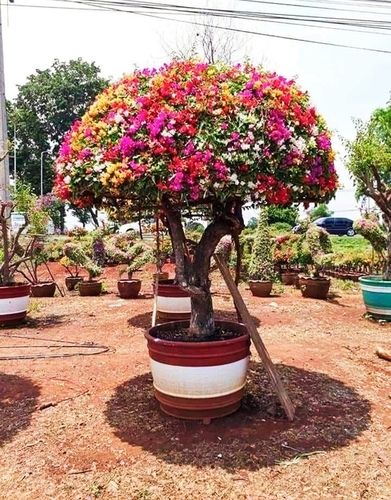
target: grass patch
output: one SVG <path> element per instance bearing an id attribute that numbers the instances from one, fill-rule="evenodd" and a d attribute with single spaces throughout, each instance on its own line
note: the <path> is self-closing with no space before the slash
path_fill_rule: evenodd
<path id="1" fill-rule="evenodd" d="M 363 238 L 362 236 L 358 235 L 352 236 L 354 237 L 333 235 L 331 236 L 333 251 L 336 253 L 350 253 L 359 254 L 368 253 L 372 252 L 372 248 L 368 241 Z"/>
<path id="2" fill-rule="evenodd" d="M 333 278 L 331 284 L 331 292 L 358 293 L 360 292 L 360 287 L 359 283 L 349 280 L 345 280 L 337 279 Z"/>

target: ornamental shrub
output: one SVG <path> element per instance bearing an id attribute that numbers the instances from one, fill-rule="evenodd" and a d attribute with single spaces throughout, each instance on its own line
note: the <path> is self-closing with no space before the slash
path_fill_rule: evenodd
<path id="1" fill-rule="evenodd" d="M 330 135 L 325 123 L 310 102 L 308 94 L 299 89 L 295 82 L 250 64 L 240 65 L 211 64 L 189 60 L 172 62 L 157 70 L 137 70 L 104 91 L 81 119 L 74 124 L 62 143 L 56 163 L 56 193 L 62 198 L 83 207 L 93 204 L 111 208 L 126 206 L 126 211 L 134 214 L 158 212 L 164 224 L 168 226 L 175 254 L 177 283 L 191 295 L 192 311 L 189 334 L 198 337 L 206 337 L 215 334 L 209 276 L 210 260 L 219 241 L 226 235 L 238 235 L 243 227 L 242 206 L 249 201 L 255 206 L 271 205 L 290 205 L 296 202 L 327 202 L 335 193 L 337 181 Z M 182 216 L 192 212 L 194 206 L 200 209 L 212 221 L 190 253 L 183 228 Z"/>
<path id="2" fill-rule="evenodd" d="M 260 210 L 258 222 L 255 234 L 250 263 L 248 271 L 250 281 L 251 280 L 274 281 L 276 277 L 274 270 L 272 250 L 272 240 L 268 223 L 268 213 L 266 207 Z"/>
<path id="3" fill-rule="evenodd" d="M 380 258 L 384 259 L 384 254 L 387 248 L 387 235 L 383 228 L 381 227 L 377 218 L 369 215 L 354 222 L 353 227 L 356 233 L 362 235 L 371 245 L 373 249 L 378 255 Z"/>
<path id="4" fill-rule="evenodd" d="M 385 263 L 383 276 L 384 280 L 391 280 L 391 101 L 387 107 L 375 111 L 367 124 L 360 123 L 356 124 L 357 131 L 355 140 L 347 144 L 349 155 L 347 165 L 355 183 L 357 196 L 366 196 L 372 198 L 381 211 L 386 231 L 387 243 L 385 255 Z M 364 228 L 360 229 L 370 236 L 379 250 L 382 245 L 382 238 L 378 230 L 373 227 Z"/>
<path id="5" fill-rule="evenodd" d="M 83 268 L 87 271 L 90 281 L 102 274 L 103 270 L 100 266 L 93 261 L 85 252 L 80 245 L 72 243 L 67 243 L 64 247 L 64 253 L 67 258 L 74 264 Z"/>

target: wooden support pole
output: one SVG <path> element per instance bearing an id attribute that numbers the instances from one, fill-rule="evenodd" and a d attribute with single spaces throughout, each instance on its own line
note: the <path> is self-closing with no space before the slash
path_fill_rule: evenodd
<path id="1" fill-rule="evenodd" d="M 158 289 L 159 284 L 160 266 L 160 244 L 159 221 L 159 215 L 156 211 L 155 215 L 156 233 L 156 273 L 155 280 L 154 295 L 154 299 L 152 319 L 152 327 L 156 326 L 157 316 L 157 311 Z"/>
<path id="2" fill-rule="evenodd" d="M 249 332 L 252 341 L 261 359 L 270 378 L 273 387 L 284 409 L 287 416 L 290 421 L 294 420 L 295 408 L 283 384 L 257 329 L 245 303 L 223 259 L 218 255 L 214 255 L 215 260 L 230 292 L 236 306 L 239 311 L 243 321 Z"/>

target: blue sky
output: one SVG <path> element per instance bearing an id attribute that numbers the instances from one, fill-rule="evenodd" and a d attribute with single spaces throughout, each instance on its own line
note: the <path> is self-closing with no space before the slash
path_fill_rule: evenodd
<path id="1" fill-rule="evenodd" d="M 104 75 L 116 79 L 136 66 L 156 66 L 169 59 L 168 50 L 183 43 L 194 29 L 189 25 L 128 14 L 108 12 L 86 12 L 20 8 L 2 7 L 6 82 L 6 93 L 8 98 L 16 96 L 16 85 L 24 82 L 27 76 L 38 68 L 43 69 L 51 65 L 54 59 L 67 60 L 80 57 L 88 61 L 95 61 L 101 68 Z M 358 216 L 352 183 L 343 165 L 343 149 L 337 136 L 352 138 L 354 134 L 353 118 L 367 119 L 375 108 L 382 106 L 389 100 L 391 87 L 391 54 L 384 54 L 309 44 L 250 35 L 240 35 L 236 42 L 240 48 L 235 57 L 240 60 L 246 55 L 252 60 L 289 77 L 296 77 L 302 88 L 308 90 L 314 104 L 326 119 L 329 126 L 334 132 L 334 144 L 338 154 L 338 170 L 343 188 L 330 205 L 337 215 L 354 217 Z M 391 49 L 391 37 L 306 28 L 278 26 L 262 22 L 234 21 L 232 26 L 237 28 L 345 44 Z M 239 0 L 206 2 L 198 0 L 187 4 L 254 9 L 259 5 Z M 51 1 L 23 0 L 23 4 L 54 5 Z M 63 5 L 57 1 L 56 6 Z"/>

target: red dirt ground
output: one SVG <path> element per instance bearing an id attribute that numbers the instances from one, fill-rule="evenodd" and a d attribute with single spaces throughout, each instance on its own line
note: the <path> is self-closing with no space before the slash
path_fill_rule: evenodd
<path id="1" fill-rule="evenodd" d="M 391 363 L 375 357 L 375 348 L 380 345 L 391 351 L 391 324 L 379 324 L 365 319 L 360 294 L 341 292 L 326 302 L 302 298 L 298 290 L 286 288 L 281 295 L 263 299 L 252 297 L 244 285 L 241 290 L 263 338 L 297 407 L 297 416 L 293 424 L 286 421 L 256 354 L 252 358 L 247 391 L 242 407 L 237 413 L 206 426 L 196 422 L 185 422 L 162 415 L 153 396 L 144 331 L 150 326 L 152 305 L 150 272 L 143 272 L 143 294 L 139 299 L 126 301 L 116 295 L 117 268 L 107 268 L 104 278 L 108 292 L 100 297 L 79 297 L 75 291 L 61 298 L 32 300 L 27 325 L 0 331 L 0 357 L 61 354 L 92 351 L 85 348 L 65 347 L 54 341 L 91 342 L 107 345 L 111 349 L 106 354 L 30 360 L 0 360 L 0 499 L 82 499 L 105 498 L 134 499 L 323 499 L 348 498 L 387 499 L 391 497 Z M 214 274 L 214 302 L 218 317 L 236 319 L 232 302 L 221 280 Z M 65 275 L 55 263 L 52 268 L 61 284 Z"/>

